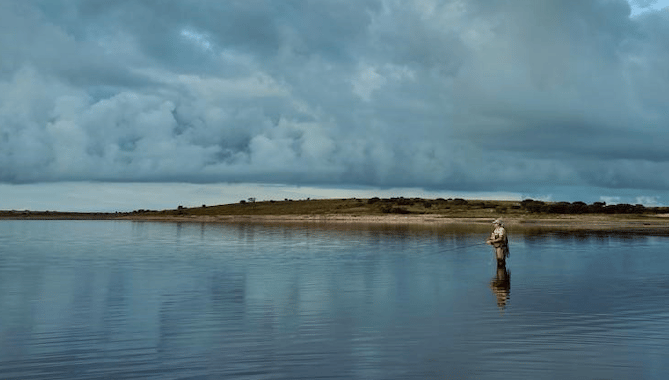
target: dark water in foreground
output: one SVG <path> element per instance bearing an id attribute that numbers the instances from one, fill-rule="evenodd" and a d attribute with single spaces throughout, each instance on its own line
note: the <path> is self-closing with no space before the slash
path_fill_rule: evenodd
<path id="1" fill-rule="evenodd" d="M 511 256 L 506 271 L 497 271 L 488 245 L 474 245 L 485 239 L 486 231 L 420 231 L 393 229 L 331 230 L 288 226 L 168 224 L 133 222 L 76 221 L 0 221 L 0 379 L 317 379 L 669 379 L 669 239 L 665 237 L 599 235 L 511 235 Z"/>

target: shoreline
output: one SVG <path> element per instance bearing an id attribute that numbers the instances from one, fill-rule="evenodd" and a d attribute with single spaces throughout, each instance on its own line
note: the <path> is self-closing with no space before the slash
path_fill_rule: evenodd
<path id="1" fill-rule="evenodd" d="M 402 216 L 380 215 L 335 215 L 274 215 L 264 216 L 252 215 L 218 216 L 150 217 L 132 216 L 119 218 L 125 220 L 167 222 L 224 223 L 296 224 L 310 224 L 325 225 L 329 224 L 364 225 L 399 225 L 433 227 L 480 227 L 489 228 L 494 217 L 456 217 L 429 215 L 414 215 Z M 534 229 L 547 229 L 579 231 L 636 231 L 645 230 L 649 232 L 663 231 L 669 235 L 669 219 L 661 217 L 651 218 L 617 219 L 605 216 L 590 216 L 582 217 L 565 216 L 561 217 L 536 218 L 528 217 L 514 217 L 502 218 L 507 229 L 515 230 Z"/>
<path id="2" fill-rule="evenodd" d="M 218 223 L 233 224 L 247 223 L 268 224 L 294 224 L 323 226 L 328 225 L 347 225 L 352 226 L 360 225 L 397 226 L 404 225 L 436 228 L 463 227 L 483 227 L 488 228 L 495 217 L 457 217 L 436 214 L 416 215 L 358 215 L 342 214 L 294 215 L 132 215 L 62 213 L 49 215 L 27 214 L 0 217 L 0 220 L 112 220 L 158 222 Z M 519 231 L 534 229 L 550 229 L 558 231 L 593 231 L 661 233 L 669 235 L 669 215 L 629 217 L 621 217 L 602 215 L 565 215 L 538 217 L 530 216 L 500 216 L 507 229 Z"/>
<path id="3" fill-rule="evenodd" d="M 501 218 L 509 232 L 589 231 L 656 234 L 669 235 L 669 207 L 647 208 L 641 205 L 620 204 L 607 206 L 602 202 L 596 202 L 591 205 L 580 202 L 545 202 L 528 199 L 521 202 L 510 201 L 450 199 L 394 198 L 383 199 L 374 197 L 367 199 L 348 198 L 338 199 L 263 201 L 256 202 L 254 198 L 239 203 L 196 207 L 179 206 L 175 209 L 157 210 L 138 209 L 131 212 L 73 212 L 17 210 L 0 210 L 0 220 L 115 220 L 145 222 L 300 225 L 322 228 L 338 228 L 349 229 L 410 227 L 414 229 L 447 230 L 452 229 L 478 231 L 490 230 L 493 219 Z"/>

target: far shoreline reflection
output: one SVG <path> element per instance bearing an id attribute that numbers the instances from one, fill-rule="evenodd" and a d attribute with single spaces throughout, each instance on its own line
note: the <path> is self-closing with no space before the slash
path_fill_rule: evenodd
<path id="1" fill-rule="evenodd" d="M 490 282 L 490 287 L 496 297 L 497 305 L 501 311 L 505 310 L 507 304 L 510 296 L 510 273 L 505 264 L 497 266 L 495 275 Z"/>

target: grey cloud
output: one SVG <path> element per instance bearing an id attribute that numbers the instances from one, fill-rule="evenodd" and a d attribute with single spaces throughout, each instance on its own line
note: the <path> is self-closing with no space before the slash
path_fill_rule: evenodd
<path id="1" fill-rule="evenodd" d="M 369 18 L 367 10 L 378 8 L 378 1 L 360 1 L 355 3 L 336 1 L 227 1 L 223 2 L 205 1 L 120 1 L 88 0 L 68 3 L 71 7 L 66 12 L 60 7 L 54 9 L 53 4 L 49 2 L 39 3 L 68 29 L 86 39 L 101 34 L 111 34 L 119 28 L 131 34 L 145 53 L 159 64 L 166 64 L 171 70 L 184 71 L 204 70 L 207 65 L 216 64 L 216 59 L 189 43 L 182 33 L 186 30 L 202 34 L 213 47 L 246 53 L 265 59 L 273 59 L 287 49 L 298 55 L 318 55 L 333 59 L 351 59 L 350 44 L 361 36 L 363 41 Z M 86 26 L 82 27 L 82 20 Z"/>
<path id="2" fill-rule="evenodd" d="M 147 78 L 136 74 L 122 57 L 106 51 L 93 41 L 79 41 L 62 28 L 47 21 L 39 11 L 22 2 L 1 2 L 0 7 L 0 48 L 3 53 L 0 59 L 0 77 L 9 80 L 18 72 L 28 67 L 33 68 L 41 75 L 57 77 L 60 82 L 76 87 L 84 88 L 93 93 L 98 92 L 115 93 L 128 88 L 138 89 L 157 84 Z"/>
<path id="3" fill-rule="evenodd" d="M 646 8 L 651 6 L 656 3 L 657 3 L 657 0 L 636 0 L 632 1 L 639 7 L 642 8 Z"/>
<path id="4" fill-rule="evenodd" d="M 656 178 L 667 173 L 669 158 L 661 142 L 666 140 L 669 112 L 664 104 L 668 96 L 669 16 L 652 11 L 633 19 L 625 0 L 553 1 L 545 0 L 391 1 L 115 1 L 56 1 L 2 2 L 0 27 L 0 182 L 23 182 L 75 180 L 221 182 L 226 181 L 426 187 L 431 189 L 521 191 L 549 186 L 570 187 L 669 189 L 669 183 Z"/>
<path id="5" fill-rule="evenodd" d="M 666 161 L 662 162 L 649 162 L 645 160 L 623 159 L 613 159 L 605 162 L 597 161 L 581 161 L 579 171 L 585 183 L 602 188 L 613 189 L 630 189 L 665 190 L 669 185 L 669 181 L 665 175 L 669 169 L 669 165 Z"/>

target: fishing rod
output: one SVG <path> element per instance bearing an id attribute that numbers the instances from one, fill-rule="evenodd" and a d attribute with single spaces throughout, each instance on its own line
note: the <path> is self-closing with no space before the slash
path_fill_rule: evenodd
<path id="1" fill-rule="evenodd" d="M 465 248 L 489 244 L 484 242 L 482 243 L 477 243 L 461 246 L 451 248 L 447 249 L 440 250 L 440 252 L 443 252 L 456 250 Z"/>

